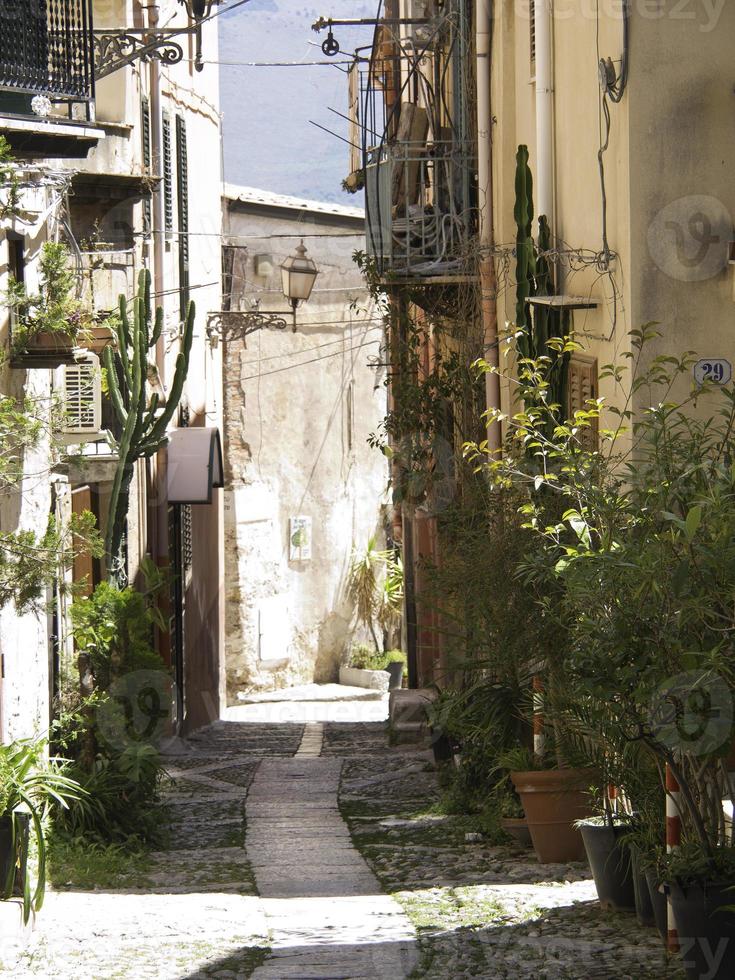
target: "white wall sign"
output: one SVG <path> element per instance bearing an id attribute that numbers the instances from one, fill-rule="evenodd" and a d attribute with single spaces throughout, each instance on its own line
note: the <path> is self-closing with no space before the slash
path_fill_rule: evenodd
<path id="1" fill-rule="evenodd" d="M 732 380 L 732 365 L 728 360 L 713 358 L 699 360 L 694 366 L 693 372 L 695 381 L 698 385 L 702 385 L 708 382 L 720 385 L 726 385 Z"/>
<path id="2" fill-rule="evenodd" d="M 310 560 L 312 556 L 312 520 L 310 516 L 294 516 L 290 518 L 289 537 L 289 560 L 294 561 L 303 561 Z"/>

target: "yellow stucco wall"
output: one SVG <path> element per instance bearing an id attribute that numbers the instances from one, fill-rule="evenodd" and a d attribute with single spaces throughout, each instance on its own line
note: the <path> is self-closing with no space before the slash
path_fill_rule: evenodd
<path id="1" fill-rule="evenodd" d="M 730 53 L 735 32 L 735 4 L 631 0 L 629 84 L 621 104 L 609 103 L 611 122 L 609 146 L 604 158 L 609 248 L 616 255 L 608 270 L 561 256 L 559 292 L 596 298 L 600 309 L 574 313 L 574 332 L 601 364 L 618 361 L 629 347 L 628 331 L 654 319 L 661 324 L 662 337 L 648 349 L 650 356 L 696 349 L 702 356 L 735 359 L 732 323 L 734 313 L 732 268 L 727 265 L 727 243 L 733 236 L 735 189 L 730 167 L 735 160 L 735 103 Z M 553 16 L 555 233 L 561 250 L 583 250 L 588 259 L 602 250 L 602 198 L 598 154 L 605 130 L 598 71 L 599 59 L 611 57 L 619 68 L 623 35 L 618 3 L 611 0 L 552 0 Z M 528 144 L 535 173 L 535 88 L 530 57 L 529 0 L 500 0 L 495 6 L 493 49 L 494 192 L 496 240 L 503 251 L 511 249 L 516 236 L 513 217 L 515 154 L 519 143 Z M 500 275 L 499 322 L 513 321 L 515 300 L 514 259 L 507 253 L 497 259 Z M 603 382 L 600 393 L 611 399 L 615 394 Z"/>

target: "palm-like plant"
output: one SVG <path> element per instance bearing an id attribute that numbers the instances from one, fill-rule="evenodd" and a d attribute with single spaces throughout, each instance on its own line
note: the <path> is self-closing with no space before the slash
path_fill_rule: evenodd
<path id="1" fill-rule="evenodd" d="M 363 552 L 354 551 L 349 575 L 348 588 L 349 597 L 354 603 L 358 620 L 369 629 L 376 651 L 380 652 L 382 645 L 378 638 L 376 626 L 389 633 L 400 620 L 403 601 L 403 567 L 400 558 L 391 550 L 377 548 L 376 537 L 372 536 Z"/>
<path id="2" fill-rule="evenodd" d="M 23 890 L 24 921 L 28 920 L 31 910 L 38 911 L 42 906 L 45 894 L 46 874 L 46 848 L 44 823 L 50 804 L 55 803 L 64 808 L 68 807 L 68 800 L 79 798 L 84 792 L 77 782 L 64 774 L 65 760 L 45 758 L 45 742 L 41 740 L 23 740 L 0 746 L 0 823 L 4 823 L 9 831 L 10 848 L 4 876 L 0 883 L 0 899 L 6 900 L 12 896 L 17 871 L 20 871 Z M 29 825 L 32 826 L 38 849 L 38 870 L 35 890 L 31 893 L 30 879 L 27 869 L 29 846 Z"/>

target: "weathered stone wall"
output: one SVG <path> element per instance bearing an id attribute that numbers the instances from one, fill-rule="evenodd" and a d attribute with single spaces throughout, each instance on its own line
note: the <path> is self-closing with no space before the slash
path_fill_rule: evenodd
<path id="1" fill-rule="evenodd" d="M 311 300 L 298 309 L 295 330 L 264 329 L 236 339 L 238 316 L 229 317 L 230 337 L 224 348 L 226 613 L 228 696 L 231 701 L 241 690 L 266 690 L 303 682 L 337 680 L 339 662 L 353 635 L 353 610 L 344 589 L 353 546 L 364 547 L 370 535 L 382 529 L 381 507 L 387 488 L 386 460 L 366 442 L 386 412 L 382 368 L 368 365 L 370 359 L 379 362 L 383 320 L 371 306 L 351 253 L 364 242 L 357 212 L 316 213 L 285 209 L 267 197 L 268 206 L 226 201 L 226 240 L 238 246 L 233 269 L 232 309 L 248 309 L 257 298 L 263 310 L 288 310 L 281 289 L 280 263 L 295 250 L 301 236 L 320 272 Z M 291 518 L 311 519 L 311 558 L 295 560 L 290 543 Z M 267 276 L 256 274 L 256 256 L 269 254 L 273 271 Z"/>

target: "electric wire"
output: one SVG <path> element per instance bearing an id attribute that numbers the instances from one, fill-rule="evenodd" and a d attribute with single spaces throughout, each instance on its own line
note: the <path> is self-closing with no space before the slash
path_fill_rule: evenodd
<path id="1" fill-rule="evenodd" d="M 242 383 L 266 377 L 312 364 L 322 362 L 336 356 L 342 356 L 347 353 L 377 344 L 383 342 L 379 337 L 373 340 L 365 341 L 351 347 L 326 354 L 321 357 L 312 358 L 295 364 L 290 364 L 280 368 L 276 368 L 266 372 L 258 372 L 241 378 Z"/>

